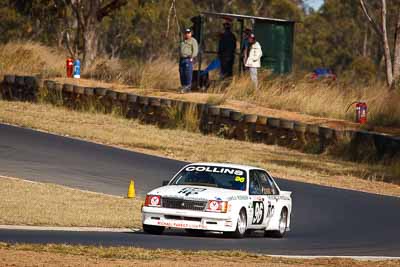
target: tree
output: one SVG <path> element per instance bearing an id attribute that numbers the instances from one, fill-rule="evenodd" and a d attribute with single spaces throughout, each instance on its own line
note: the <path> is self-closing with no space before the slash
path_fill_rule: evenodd
<path id="1" fill-rule="evenodd" d="M 306 15 L 301 23 L 296 24 L 295 61 L 297 65 L 303 69 L 311 69 L 319 67 L 328 67 L 333 69 L 337 74 L 348 70 L 352 64 L 353 60 L 363 55 L 363 50 L 364 32 L 365 24 L 362 13 L 357 2 L 345 0 L 326 0 L 324 4 L 318 12 L 310 10 L 310 14 Z M 369 36 L 370 44 L 367 48 L 372 47 L 375 36 Z M 372 54 L 375 50 L 370 49 Z"/>
<path id="2" fill-rule="evenodd" d="M 400 8 L 397 8 L 397 18 L 395 26 L 394 35 L 394 45 L 393 52 L 394 56 L 392 57 L 391 49 L 389 43 L 388 31 L 387 26 L 387 9 L 386 0 L 381 0 L 380 9 L 380 21 L 378 22 L 372 16 L 364 0 L 359 0 L 362 9 L 367 19 L 371 24 L 373 29 L 379 37 L 381 43 L 383 48 L 384 53 L 386 76 L 386 80 L 387 84 L 390 88 L 394 88 L 400 77 L 400 12 Z"/>
<path id="3" fill-rule="evenodd" d="M 127 4 L 127 0 L 111 0 L 107 2 L 104 0 L 65 0 L 65 2 L 72 10 L 77 23 L 77 30 L 81 36 L 83 42 L 82 55 L 83 53 L 82 65 L 84 68 L 90 66 L 94 61 L 97 56 L 99 43 L 98 41 L 100 25 L 103 19 L 114 11 Z"/>
<path id="4" fill-rule="evenodd" d="M 31 28 L 26 17 L 18 11 L 15 7 L 13 2 L 9 0 L 0 0 L 0 42 L 6 42 L 12 40 L 20 39 L 29 34 Z"/>

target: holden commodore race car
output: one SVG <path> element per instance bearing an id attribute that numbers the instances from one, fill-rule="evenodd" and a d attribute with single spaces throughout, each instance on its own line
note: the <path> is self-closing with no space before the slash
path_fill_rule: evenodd
<path id="1" fill-rule="evenodd" d="M 162 234 L 165 228 L 175 228 L 184 229 L 190 233 L 197 233 L 206 231 L 221 232 L 226 235 L 239 238 L 243 237 L 247 231 L 260 230 L 264 231 L 265 236 L 283 237 L 289 229 L 292 206 L 291 192 L 281 190 L 267 171 L 256 167 L 231 164 L 207 163 L 194 163 L 184 167 L 169 181 L 163 182 L 164 186 L 154 189 L 147 194 L 142 210 L 143 231 L 152 234 Z"/>

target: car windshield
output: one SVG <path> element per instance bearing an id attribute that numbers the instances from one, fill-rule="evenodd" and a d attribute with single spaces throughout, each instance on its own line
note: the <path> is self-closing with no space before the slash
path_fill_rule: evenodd
<path id="1" fill-rule="evenodd" d="M 198 185 L 215 187 L 227 189 L 238 190 L 246 191 L 247 176 L 245 171 L 240 169 L 224 167 L 214 166 L 194 165 L 186 167 L 171 181 L 170 185 Z"/>

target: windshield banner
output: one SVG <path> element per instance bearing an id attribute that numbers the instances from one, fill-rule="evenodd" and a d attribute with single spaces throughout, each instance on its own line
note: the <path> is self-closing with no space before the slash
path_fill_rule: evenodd
<path id="1" fill-rule="evenodd" d="M 237 169 L 227 168 L 211 166 L 190 166 L 185 168 L 185 171 L 192 172 L 196 171 L 197 172 L 207 172 L 216 173 L 229 174 L 233 175 L 242 176 L 244 175 L 244 171 Z"/>

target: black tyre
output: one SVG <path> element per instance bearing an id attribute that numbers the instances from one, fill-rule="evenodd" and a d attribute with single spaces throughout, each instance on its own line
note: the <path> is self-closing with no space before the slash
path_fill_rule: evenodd
<path id="1" fill-rule="evenodd" d="M 145 233 L 156 235 L 161 235 L 163 232 L 165 228 L 165 227 L 160 226 L 156 226 L 143 224 L 143 229 Z"/>
<path id="2" fill-rule="evenodd" d="M 245 236 L 247 228 L 247 218 L 245 210 L 242 209 L 239 214 L 239 217 L 237 222 L 236 229 L 234 232 L 224 232 L 224 235 L 228 237 L 237 238 L 242 238 Z"/>
<path id="3" fill-rule="evenodd" d="M 264 236 L 269 237 L 278 238 L 282 238 L 286 235 L 288 222 L 288 212 L 286 208 L 283 208 L 281 212 L 279 222 L 279 230 L 275 231 L 266 231 L 264 232 Z"/>

